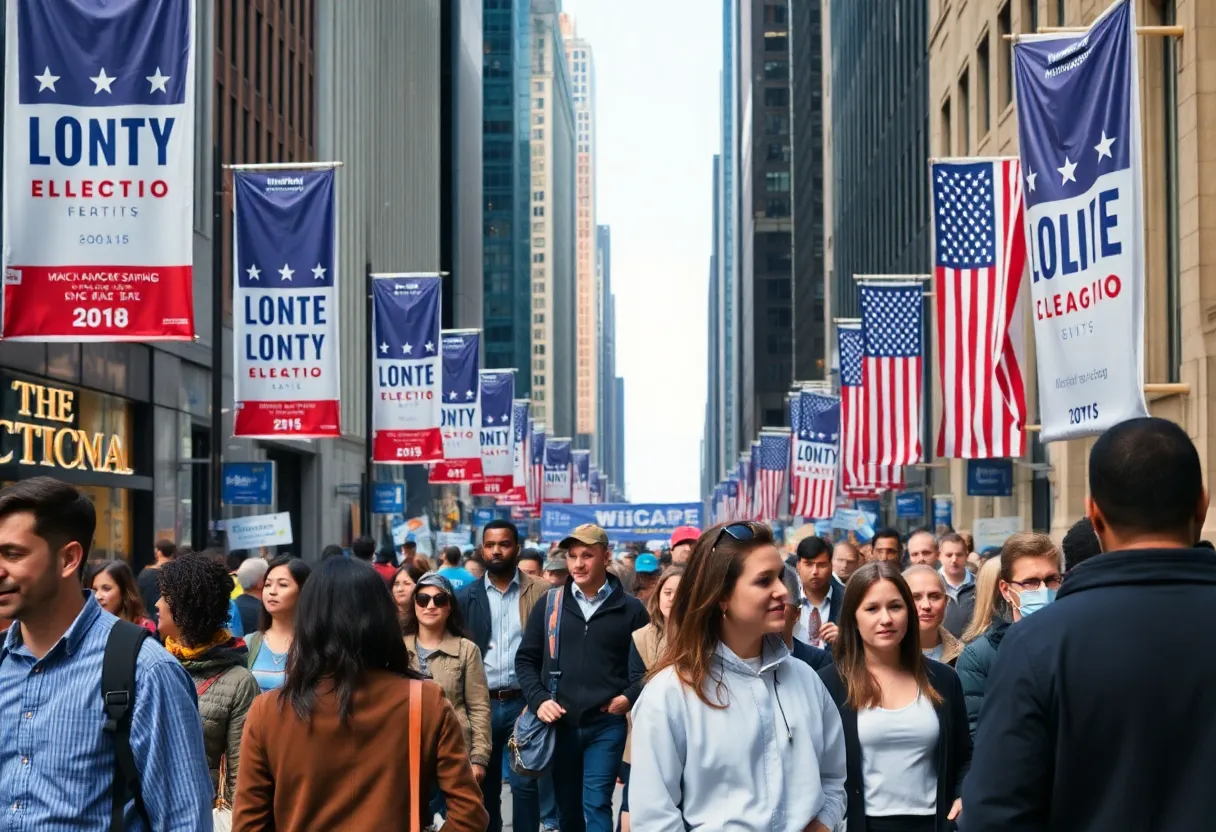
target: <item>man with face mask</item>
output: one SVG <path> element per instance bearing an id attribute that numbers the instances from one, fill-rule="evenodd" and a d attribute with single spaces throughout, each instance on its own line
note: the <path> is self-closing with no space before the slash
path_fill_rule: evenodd
<path id="1" fill-rule="evenodd" d="M 1216 770 L 1216 713 L 1210 693 L 1216 689 L 1216 659 L 1203 648 L 1216 604 L 1216 551 L 1194 547 L 1206 520 L 1208 501 L 1198 453 L 1184 429 L 1164 419 L 1138 418 L 1113 425 L 1092 445 L 1086 510 L 1103 552 L 1077 567 L 1056 594 L 1044 574 L 1036 587 L 1026 580 L 1002 581 L 1002 590 L 1022 619 L 1010 628 L 993 671 L 963 797 L 967 832 L 1038 830 L 1081 832 L 1132 829 L 1178 832 L 1211 828 L 1216 812 L 1216 791 L 1210 788 L 1211 771 Z"/>

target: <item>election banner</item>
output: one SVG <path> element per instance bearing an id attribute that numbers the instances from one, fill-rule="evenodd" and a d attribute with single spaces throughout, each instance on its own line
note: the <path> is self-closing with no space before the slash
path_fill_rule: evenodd
<path id="1" fill-rule="evenodd" d="M 112 4 L 10 0 L 6 4 L 3 203 L 4 299 L 0 335 L 7 340 L 83 342 L 108 341 L 187 340 L 194 337 L 192 280 L 195 83 L 195 10 L 193 0 L 145 0 Z"/>
<path id="2" fill-rule="evenodd" d="M 515 434 L 513 422 L 515 375 L 515 370 L 488 370 L 479 372 L 480 403 L 482 418 L 479 442 L 482 467 L 482 479 L 471 486 L 471 493 L 476 496 L 502 496 L 514 487 L 515 454 L 514 441 Z"/>
<path id="3" fill-rule="evenodd" d="M 590 475 L 590 450 L 573 450 L 571 456 L 571 477 L 572 481 L 571 490 L 573 504 L 591 504 Z"/>
<path id="4" fill-rule="evenodd" d="M 593 465 L 590 474 L 590 480 L 589 487 L 591 504 L 598 504 L 603 502 L 603 483 L 600 472 Z"/>
<path id="5" fill-rule="evenodd" d="M 512 401 L 512 449 L 513 473 L 510 488 L 497 496 L 497 504 L 509 506 L 520 506 L 528 504 L 528 484 L 530 480 L 531 429 L 530 408 L 530 400 L 516 400 Z"/>
<path id="6" fill-rule="evenodd" d="M 442 356 L 442 384 L 441 429 L 443 441 L 444 459 L 431 466 L 429 477 L 431 483 L 464 483 L 480 481 L 482 474 L 480 443 L 481 414 L 479 397 L 480 330 L 445 330 L 441 332 Z"/>
<path id="7" fill-rule="evenodd" d="M 437 462 L 442 460 L 440 327 L 441 277 L 426 275 L 393 275 L 373 279 L 373 308 L 372 353 L 374 357 L 373 396 L 373 462 L 399 464 Z"/>
<path id="8" fill-rule="evenodd" d="M 1116 0 L 1083 35 L 1022 35 L 1013 47 L 1026 235 L 1029 248 L 1042 441 L 1048 442 L 1096 434 L 1119 422 L 1148 415 L 1143 393 L 1144 291 L 1144 250 L 1143 181 L 1136 24 L 1131 0 Z"/>
<path id="9" fill-rule="evenodd" d="M 791 515 L 812 519 L 826 519 L 831 517 L 835 509 L 839 459 L 839 442 L 841 409 L 840 398 L 804 389 L 793 397 L 796 403 L 792 412 L 796 415 L 794 458 L 791 477 L 795 484 L 794 497 L 791 508 Z"/>
<path id="10" fill-rule="evenodd" d="M 234 170 L 233 250 L 234 290 L 233 339 L 234 383 L 234 436 L 256 438 L 323 438 L 340 436 L 337 252 L 335 212 L 335 169 L 259 172 Z"/>
<path id="11" fill-rule="evenodd" d="M 529 473 L 529 481 L 527 487 L 527 504 L 538 510 L 542 499 L 547 440 L 544 423 L 531 421 L 529 430 L 531 447 Z"/>
<path id="12" fill-rule="evenodd" d="M 668 538 L 678 526 L 703 527 L 703 506 L 698 503 L 649 504 L 607 503 L 596 505 L 553 504 L 546 502 L 541 510 L 541 539 L 546 542 L 559 541 L 579 525 L 594 524 L 602 528 L 612 543 L 623 543 Z"/>
<path id="13" fill-rule="evenodd" d="M 289 545 L 294 542 L 291 525 L 291 516 L 289 512 L 276 513 L 221 520 L 220 524 L 225 532 L 228 551 L 240 551 L 280 545 Z"/>
<path id="14" fill-rule="evenodd" d="M 572 501 L 571 465 L 572 461 L 571 446 L 571 439 L 564 437 L 546 437 L 545 441 L 542 498 L 542 502 L 568 503 Z"/>
<path id="15" fill-rule="evenodd" d="M 953 494 L 936 494 L 932 496 L 933 506 L 933 518 L 935 534 L 940 535 L 953 531 Z"/>

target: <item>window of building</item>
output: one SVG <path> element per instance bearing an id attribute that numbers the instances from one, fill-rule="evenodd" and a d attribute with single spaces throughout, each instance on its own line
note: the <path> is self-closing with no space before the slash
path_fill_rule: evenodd
<path id="1" fill-rule="evenodd" d="M 545 306 L 545 299 L 542 297 L 537 297 L 533 299 L 533 309 L 540 310 L 544 310 Z"/>
<path id="2" fill-rule="evenodd" d="M 952 131 L 951 106 L 951 102 L 948 97 L 941 105 L 940 119 L 941 151 L 943 156 L 950 156 L 953 152 L 952 143 L 953 135 Z"/>
<path id="3" fill-rule="evenodd" d="M 532 197 L 534 201 L 544 201 L 545 195 L 543 189 L 538 191 L 534 191 Z"/>
<path id="4" fill-rule="evenodd" d="M 537 140 L 544 140 L 544 132 L 543 128 L 537 128 L 532 130 L 532 139 Z"/>
<path id="5" fill-rule="evenodd" d="M 534 328 L 533 333 L 533 337 L 535 340 L 544 339 L 544 330 L 539 328 Z"/>
<path id="6" fill-rule="evenodd" d="M 769 87 L 764 90 L 764 103 L 766 107 L 788 107 L 789 103 L 789 92 L 788 87 Z"/>
<path id="7" fill-rule="evenodd" d="M 544 125 L 544 117 L 543 113 L 538 113 L 533 116 L 533 125 Z"/>
<path id="8" fill-rule="evenodd" d="M 789 131 L 789 117 L 785 114 L 771 114 L 765 116 L 765 131 L 766 135 L 788 135 Z"/>
<path id="9" fill-rule="evenodd" d="M 1037 31 L 1039 25 L 1038 12 L 1038 0 L 1021 0 L 1022 4 L 1022 32 L 1027 33 L 1033 33 Z"/>
<path id="10" fill-rule="evenodd" d="M 543 293 L 545 290 L 545 286 L 544 282 L 537 282 L 533 284 L 532 291 L 535 293 Z"/>
<path id="11" fill-rule="evenodd" d="M 787 61 L 768 60 L 764 62 L 764 76 L 765 80 L 788 80 L 789 76 L 789 66 Z"/>
<path id="12" fill-rule="evenodd" d="M 544 263 L 544 252 L 537 252 L 532 255 L 532 263 Z"/>
<path id="13" fill-rule="evenodd" d="M 1013 98 L 1011 41 L 1005 37 L 1012 33 L 1011 9 L 1011 0 L 1007 0 L 998 13 L 998 33 L 997 38 L 998 60 L 998 75 L 997 79 L 999 100 L 999 105 L 1001 112 L 1011 103 Z"/>
<path id="14" fill-rule="evenodd" d="M 544 217 L 544 206 L 534 206 L 532 210 L 532 215 L 535 217 Z"/>
<path id="15" fill-rule="evenodd" d="M 790 145 L 781 143 L 769 143 L 766 157 L 767 161 L 773 161 L 790 162 Z"/>
<path id="16" fill-rule="evenodd" d="M 534 246 L 539 247 L 545 247 L 545 237 L 534 237 L 532 242 Z"/>
<path id="17" fill-rule="evenodd" d="M 533 355 L 545 355 L 545 344 L 533 344 Z"/>
<path id="18" fill-rule="evenodd" d="M 538 92 L 544 92 L 544 81 L 536 81 L 533 86 L 534 90 Z"/>
<path id="19" fill-rule="evenodd" d="M 958 84 L 958 96 L 960 104 L 958 116 L 958 146 L 961 154 L 965 156 L 970 155 L 971 149 L 970 122 L 970 84 L 969 69 L 965 69 L 959 79 Z"/>
<path id="20" fill-rule="evenodd" d="M 259 93 L 262 89 L 263 78 L 262 61 L 263 39 L 263 15 L 259 10 L 255 17 L 255 57 L 254 80 L 255 88 Z"/>
<path id="21" fill-rule="evenodd" d="M 989 90 L 990 86 L 989 35 L 986 31 L 977 48 L 976 62 L 977 74 L 977 112 L 978 134 L 981 138 L 987 135 L 991 125 L 990 100 Z"/>
<path id="22" fill-rule="evenodd" d="M 1067 24 L 1066 0 L 1056 0 L 1056 26 L 1066 26 Z"/>
<path id="23" fill-rule="evenodd" d="M 780 172 L 765 172 L 765 190 L 769 193 L 788 193 L 790 188 L 790 175 L 788 171 Z"/>
<path id="24" fill-rule="evenodd" d="M 766 201 L 765 214 L 766 218 L 784 218 L 790 216 L 790 205 L 788 199 L 770 199 Z"/>
<path id="25" fill-rule="evenodd" d="M 768 5 L 764 7 L 764 23 L 767 25 L 788 23 L 788 7 L 783 4 L 778 5 Z"/>
<path id="26" fill-rule="evenodd" d="M 788 54 L 788 34 L 783 32 L 766 32 L 764 36 L 764 50 L 767 52 L 776 52 Z"/>

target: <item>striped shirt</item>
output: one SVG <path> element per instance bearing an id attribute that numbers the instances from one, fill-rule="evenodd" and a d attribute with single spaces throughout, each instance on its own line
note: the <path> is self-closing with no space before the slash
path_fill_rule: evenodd
<path id="1" fill-rule="evenodd" d="M 103 651 L 116 618 L 102 609 L 88 592 L 83 607 L 73 624 L 40 661 L 22 644 L 19 624 L 12 625 L 0 650 L 0 829 L 4 832 L 106 832 L 110 821 L 112 774 L 115 764 L 113 743 L 103 731 L 104 716 L 100 686 Z M 142 646 L 136 665 L 136 693 L 132 717 L 131 744 L 140 773 L 145 804 L 156 832 L 211 832 L 214 792 L 209 775 L 194 687 L 185 669 L 152 638 Z M 126 809 L 126 832 L 144 832 L 146 827 L 130 803 Z"/>
<path id="2" fill-rule="evenodd" d="M 521 590 L 520 574 L 517 570 L 505 593 L 498 590 L 487 575 L 484 579 L 491 624 L 491 641 L 483 659 L 487 676 L 488 688 L 493 691 L 519 688 L 515 667 L 516 655 L 522 640 L 522 623 L 520 619 L 519 602 Z"/>

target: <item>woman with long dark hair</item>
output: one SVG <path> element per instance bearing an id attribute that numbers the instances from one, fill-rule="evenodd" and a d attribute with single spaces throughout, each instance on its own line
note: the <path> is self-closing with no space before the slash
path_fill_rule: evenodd
<path id="1" fill-rule="evenodd" d="M 962 688 L 952 668 L 923 656 L 911 590 L 894 563 L 876 560 L 859 568 L 846 584 L 835 650 L 835 665 L 819 672 L 839 710 L 844 727 L 848 761 L 848 832 L 945 832 L 961 813 L 961 785 L 970 763 L 971 743 Z"/>
<path id="2" fill-rule="evenodd" d="M 829 832 L 845 815 L 845 750 L 839 715 L 814 671 L 803 662 L 793 661 L 782 637 L 788 592 L 782 580 L 784 564 L 768 528 L 757 523 L 734 523 L 708 529 L 699 539 L 675 594 L 666 646 L 634 709 L 634 728 L 646 741 L 633 748 L 629 790 L 632 826 L 638 830 L 731 829 L 740 832 Z"/>
<path id="3" fill-rule="evenodd" d="M 449 810 L 445 827 L 455 832 L 483 832 L 489 820 L 468 759 L 460 721 L 438 684 L 421 682 L 420 751 L 417 759 L 409 752 L 413 683 L 421 675 L 411 669 L 394 607 L 382 578 L 366 564 L 341 557 L 323 561 L 302 590 L 284 684 L 276 693 L 258 698 L 248 713 L 232 828 L 245 832 L 405 828 L 426 809 L 426 797 L 438 783 Z M 418 771 L 415 791 L 411 769 Z M 422 795 L 415 804 L 410 793 Z"/>
<path id="4" fill-rule="evenodd" d="M 263 692 L 273 690 L 283 683 L 289 650 L 293 642 L 299 595 L 312 570 L 303 560 L 289 556 L 282 556 L 271 561 L 265 579 L 262 594 L 263 608 L 261 612 L 259 631 L 248 638 L 249 667 Z"/>
<path id="5" fill-rule="evenodd" d="M 141 626 L 153 633 L 157 632 L 157 625 L 148 615 L 134 576 L 130 568 L 124 561 L 114 560 L 99 565 L 92 574 L 89 584 L 99 605 L 108 612 L 118 617 Z"/>

